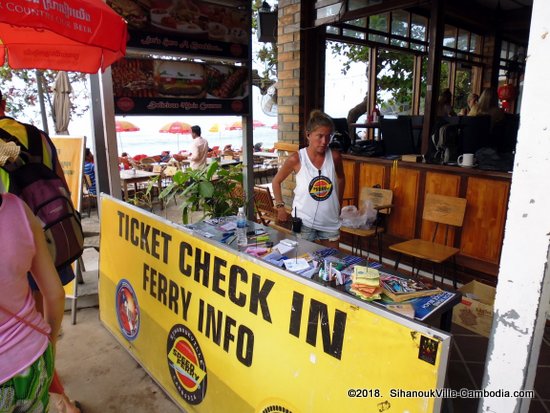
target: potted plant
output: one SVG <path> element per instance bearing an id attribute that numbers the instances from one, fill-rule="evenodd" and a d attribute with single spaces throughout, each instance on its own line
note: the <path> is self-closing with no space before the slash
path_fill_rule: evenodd
<path id="1" fill-rule="evenodd" d="M 236 165 L 222 168 L 219 162 L 215 161 L 203 168 L 197 169 L 190 168 L 183 171 L 178 171 L 173 177 L 173 181 L 161 192 L 160 197 L 166 204 L 176 196 L 182 201 L 182 224 L 189 224 L 190 212 L 203 211 L 202 219 L 236 215 L 239 206 L 243 206 L 244 200 L 238 194 L 237 187 L 242 187 L 243 176 L 241 165 Z"/>

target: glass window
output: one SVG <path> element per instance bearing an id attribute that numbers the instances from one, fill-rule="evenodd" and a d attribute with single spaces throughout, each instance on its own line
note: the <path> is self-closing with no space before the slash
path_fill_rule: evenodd
<path id="1" fill-rule="evenodd" d="M 426 41 L 427 37 L 427 18 L 419 15 L 413 14 L 411 18 L 411 38 L 417 40 Z"/>
<path id="2" fill-rule="evenodd" d="M 463 109 L 467 109 L 467 100 L 468 94 L 472 92 L 472 68 L 463 65 L 456 70 L 454 90 L 454 104 L 455 112 L 459 113 Z"/>
<path id="3" fill-rule="evenodd" d="M 469 37 L 469 32 L 465 31 L 466 30 L 459 29 L 458 36 L 458 40 L 457 49 L 461 51 L 468 51 L 469 49 L 469 43 L 468 45 Z"/>
<path id="4" fill-rule="evenodd" d="M 443 42 L 443 46 L 446 47 L 453 49 L 456 49 L 456 44 L 457 30 L 454 26 L 446 25 L 445 26 Z"/>
<path id="5" fill-rule="evenodd" d="M 421 89 L 420 93 L 421 93 L 419 105 L 419 114 L 422 115 L 425 113 L 425 103 L 427 87 L 427 75 L 428 57 L 426 56 L 422 56 L 422 62 L 421 85 Z"/>
<path id="6" fill-rule="evenodd" d="M 408 21 L 409 13 L 402 11 L 396 11 L 391 13 L 392 18 L 391 23 L 391 34 L 408 38 L 409 36 L 409 25 Z M 405 48 L 408 48 L 409 44 L 407 41 L 400 39 L 391 39 L 390 44 Z"/>
<path id="7" fill-rule="evenodd" d="M 349 45 L 341 42 L 331 41 L 327 41 L 326 46 L 325 88 L 324 105 L 324 111 L 333 117 L 347 117 L 349 111 L 354 107 L 363 101 L 368 91 L 369 84 L 367 76 L 368 66 L 369 48 L 355 45 Z"/>
<path id="8" fill-rule="evenodd" d="M 384 32 L 388 33 L 388 14 L 381 14 L 377 15 L 374 15 L 369 17 L 369 28 L 377 31 Z"/>
<path id="9" fill-rule="evenodd" d="M 508 42 L 506 41 L 502 41 L 500 57 L 502 58 L 500 59 L 507 59 L 508 55 Z"/>
<path id="10" fill-rule="evenodd" d="M 403 36 L 404 37 L 408 37 L 408 29 L 409 25 L 408 20 L 409 13 L 402 11 L 396 11 L 391 13 L 392 18 L 391 23 L 391 33 L 395 35 Z"/>
<path id="11" fill-rule="evenodd" d="M 338 15 L 343 5 L 339 4 L 334 4 L 336 5 L 332 5 L 317 9 L 316 18 L 319 19 Z"/>
<path id="12" fill-rule="evenodd" d="M 344 29 L 343 31 L 343 35 L 349 37 L 357 39 L 365 39 L 366 35 L 365 33 L 360 32 L 353 30 L 348 29 Z"/>
<path id="13" fill-rule="evenodd" d="M 361 18 L 359 19 L 355 19 L 347 22 L 347 24 L 352 25 L 357 27 L 366 28 L 367 26 L 367 19 L 365 18 Z"/>
<path id="14" fill-rule="evenodd" d="M 470 53 L 481 54 L 481 37 L 478 35 L 474 33 L 470 33 L 470 50 L 469 48 Z"/>
<path id="15" fill-rule="evenodd" d="M 382 0 L 366 0 L 368 1 L 362 0 L 348 0 L 348 7 L 350 11 L 355 10 L 382 3 Z"/>
<path id="16" fill-rule="evenodd" d="M 448 61 L 442 61 L 441 64 L 440 85 L 439 91 L 440 89 L 440 91 L 446 88 L 449 88 L 450 82 L 449 84 L 450 66 L 450 62 Z"/>
<path id="17" fill-rule="evenodd" d="M 382 115 L 389 115 L 410 114 L 412 107 L 413 77 L 414 59 L 413 54 L 380 49 L 378 55 L 376 95 L 376 101 Z"/>

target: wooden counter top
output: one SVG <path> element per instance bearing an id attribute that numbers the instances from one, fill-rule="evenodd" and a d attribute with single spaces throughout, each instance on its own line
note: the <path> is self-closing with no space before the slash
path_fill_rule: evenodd
<path id="1" fill-rule="evenodd" d="M 473 176 L 481 176 L 499 179 L 511 180 L 512 172 L 507 172 L 484 170 L 473 167 L 474 168 L 469 168 L 450 165 L 445 165 L 409 162 L 398 161 L 398 166 L 405 168 L 415 168 L 423 170 L 437 171 L 454 174 Z M 363 162 L 367 162 L 371 164 L 388 165 L 391 167 L 393 164 L 393 160 L 377 157 L 370 157 L 348 154 L 343 154 L 342 159 Z"/>

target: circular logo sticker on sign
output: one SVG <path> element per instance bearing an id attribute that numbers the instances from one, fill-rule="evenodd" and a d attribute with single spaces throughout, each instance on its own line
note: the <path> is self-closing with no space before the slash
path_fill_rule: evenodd
<path id="1" fill-rule="evenodd" d="M 190 404 L 196 405 L 202 402 L 206 394 L 207 384 L 207 375 L 206 366 L 203 354 L 197 340 L 194 335 L 187 327 L 178 324 L 173 327 L 168 335 L 167 348 L 167 359 L 171 377 L 176 388 L 184 400 Z"/>
<path id="2" fill-rule="evenodd" d="M 122 334 L 129 340 L 134 340 L 138 335 L 140 324 L 140 311 L 136 295 L 130 283 L 123 278 L 118 284 L 116 288 L 116 312 L 118 321 Z"/>
<path id="3" fill-rule="evenodd" d="M 333 190 L 333 186 L 332 182 L 328 177 L 321 175 L 314 177 L 310 182 L 309 187 L 309 193 L 312 198 L 317 201 L 323 201 L 329 198 Z"/>

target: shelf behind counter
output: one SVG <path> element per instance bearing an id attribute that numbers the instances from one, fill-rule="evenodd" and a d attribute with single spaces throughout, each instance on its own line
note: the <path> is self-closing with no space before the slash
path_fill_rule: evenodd
<path id="1" fill-rule="evenodd" d="M 511 173 L 429 164 L 387 160 L 382 158 L 366 157 L 344 154 L 344 168 L 346 179 L 344 198 L 353 199 L 356 206 L 362 188 L 376 185 L 393 190 L 393 208 L 388 220 L 384 256 L 393 257 L 386 247 L 392 243 L 413 238 L 429 239 L 431 227 L 421 219 L 425 193 L 431 193 L 467 198 L 466 214 L 463 227 L 452 235 L 453 245 L 461 249 L 457 259 L 459 266 L 459 278 L 464 282 L 478 278 L 495 285 L 500 260 L 511 180 Z"/>

